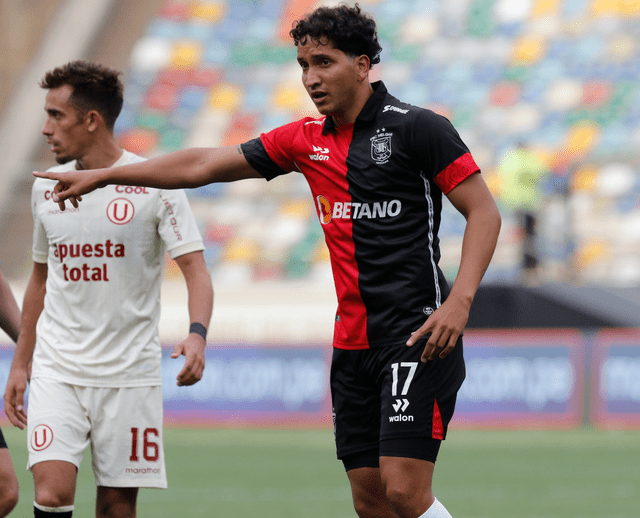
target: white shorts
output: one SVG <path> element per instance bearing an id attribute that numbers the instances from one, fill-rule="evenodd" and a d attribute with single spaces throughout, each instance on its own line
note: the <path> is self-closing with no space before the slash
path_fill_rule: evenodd
<path id="1" fill-rule="evenodd" d="M 42 378 L 31 379 L 28 406 L 28 469 L 38 462 L 54 460 L 68 461 L 79 468 L 87 445 L 91 444 L 92 464 L 97 485 L 108 487 L 134 487 L 167 488 L 162 434 L 163 408 L 161 387 L 102 388 L 77 386 Z"/>

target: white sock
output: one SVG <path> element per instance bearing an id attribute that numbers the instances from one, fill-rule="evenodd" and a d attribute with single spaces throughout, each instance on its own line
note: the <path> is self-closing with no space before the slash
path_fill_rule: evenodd
<path id="1" fill-rule="evenodd" d="M 39 504 L 34 501 L 34 507 L 39 510 L 46 513 L 68 513 L 74 511 L 74 505 L 59 507 L 49 507 L 43 506 Z"/>
<path id="2" fill-rule="evenodd" d="M 419 518 L 452 518 L 451 514 L 447 510 L 436 498 L 433 503 L 426 512 L 422 514 Z"/>

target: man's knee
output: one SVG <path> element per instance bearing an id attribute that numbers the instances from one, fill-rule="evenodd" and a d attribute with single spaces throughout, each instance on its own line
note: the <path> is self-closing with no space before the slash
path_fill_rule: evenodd
<path id="1" fill-rule="evenodd" d="M 419 516 L 429 508 L 434 500 L 432 489 L 433 463 L 417 459 L 381 457 L 381 471 L 383 485 L 385 489 L 386 497 L 394 511 L 401 517 L 412 517 Z"/>
<path id="2" fill-rule="evenodd" d="M 9 487 L 3 488 L 0 494 L 0 517 L 6 516 L 14 509 L 18 502 L 19 493 L 17 484 L 16 484 Z"/>
<path id="3" fill-rule="evenodd" d="M 416 488 L 404 485 L 391 484 L 387 486 L 386 496 L 392 508 L 401 517 L 420 516 L 433 502 L 433 496 L 430 489 L 416 490 Z"/>
<path id="4" fill-rule="evenodd" d="M 74 503 L 74 495 L 72 494 L 59 492 L 50 488 L 39 488 L 36 492 L 36 503 L 47 508 L 58 508 L 72 506 Z"/>
<path id="5" fill-rule="evenodd" d="M 37 504 L 49 508 L 67 507 L 74 505 L 75 490 L 77 471 L 76 466 L 68 462 L 62 461 L 43 461 L 32 466 L 31 469 L 34 477 L 35 495 L 35 500 Z"/>
<path id="6" fill-rule="evenodd" d="M 395 514 L 391 509 L 381 482 L 378 468 L 362 468 L 349 471 L 348 474 L 351 485 L 354 509 L 360 518 L 396 518 Z"/>

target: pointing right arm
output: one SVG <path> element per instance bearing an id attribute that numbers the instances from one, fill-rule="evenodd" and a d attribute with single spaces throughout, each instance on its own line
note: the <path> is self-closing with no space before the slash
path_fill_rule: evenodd
<path id="1" fill-rule="evenodd" d="M 47 172 L 34 172 L 35 176 L 52 179 L 58 181 L 54 191 L 54 201 L 58 201 L 60 208 L 64 210 L 64 201 L 68 199 L 76 208 L 82 195 L 110 184 L 143 186 L 166 189 L 193 188 L 211 183 L 228 182 L 250 178 L 263 178 L 247 161 L 239 145 L 219 148 L 195 148 L 177 151 L 169 154 L 138 163 L 103 169 L 57 173 Z"/>

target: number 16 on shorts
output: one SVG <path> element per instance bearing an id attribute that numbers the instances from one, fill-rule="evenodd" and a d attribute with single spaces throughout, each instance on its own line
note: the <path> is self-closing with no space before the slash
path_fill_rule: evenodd
<path id="1" fill-rule="evenodd" d="M 160 448 L 158 443 L 159 435 L 158 429 L 154 428 L 147 428 L 143 430 L 136 427 L 131 427 L 131 454 L 129 458 L 130 462 L 138 462 L 141 456 L 145 461 L 154 462 L 158 460 Z"/>

